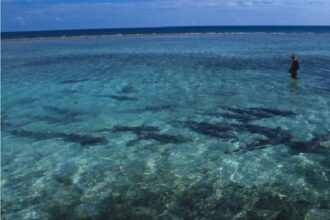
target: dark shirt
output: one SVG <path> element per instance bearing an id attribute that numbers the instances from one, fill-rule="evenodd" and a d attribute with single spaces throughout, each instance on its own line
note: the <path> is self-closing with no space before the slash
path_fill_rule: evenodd
<path id="1" fill-rule="evenodd" d="M 291 73 L 297 73 L 297 72 L 299 69 L 299 64 L 297 60 L 293 60 L 289 71 Z"/>

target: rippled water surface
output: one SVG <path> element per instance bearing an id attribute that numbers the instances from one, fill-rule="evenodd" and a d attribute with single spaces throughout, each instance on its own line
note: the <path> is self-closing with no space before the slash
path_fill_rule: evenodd
<path id="1" fill-rule="evenodd" d="M 183 35 L 70 38 L 6 40 L 2 42 L 2 93 L 1 98 L 2 158 L 2 219 L 184 219 L 329 219 L 330 213 L 330 132 L 330 34 L 250 34 Z M 288 71 L 291 53 L 297 53 L 301 66 L 297 80 L 290 80 Z"/>

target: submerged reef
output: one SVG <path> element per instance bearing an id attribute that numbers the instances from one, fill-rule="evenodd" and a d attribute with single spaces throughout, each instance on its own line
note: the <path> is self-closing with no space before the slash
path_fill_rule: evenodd
<path id="1" fill-rule="evenodd" d="M 325 196 L 315 196 L 304 191 L 305 196 L 296 196 L 293 187 L 282 183 L 274 183 L 270 186 L 264 185 L 249 187 L 236 183 L 228 183 L 217 186 L 215 178 L 208 178 L 179 187 L 174 182 L 170 182 L 169 176 L 164 176 L 158 180 L 141 174 L 139 168 L 136 168 L 136 174 L 132 173 L 131 176 L 142 177 L 132 182 L 121 182 L 120 186 L 112 185 L 113 191 L 104 190 L 104 192 L 96 191 L 97 195 L 87 195 L 88 190 L 81 189 L 79 184 L 71 181 L 65 182 L 61 179 L 55 178 L 50 187 L 56 187 L 61 190 L 50 189 L 52 193 L 43 192 L 43 198 L 48 200 L 43 203 L 40 194 L 34 198 L 38 204 L 38 209 L 34 215 L 47 219 L 94 219 L 98 220 L 107 219 L 121 220 L 126 219 L 192 219 L 194 220 L 205 219 L 215 220 L 220 219 L 230 219 L 234 217 L 252 220 L 257 219 L 270 219 L 274 220 L 295 219 L 303 219 L 309 216 L 311 220 L 320 217 L 326 220 L 329 207 Z M 7 203 L 2 206 L 2 211 L 14 213 L 4 217 L 5 220 L 19 216 L 19 210 L 14 211 Z M 315 203 L 320 204 L 315 207 Z"/>

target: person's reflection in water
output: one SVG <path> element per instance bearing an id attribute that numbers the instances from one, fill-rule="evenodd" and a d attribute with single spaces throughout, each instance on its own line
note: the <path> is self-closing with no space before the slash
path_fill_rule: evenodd
<path id="1" fill-rule="evenodd" d="M 300 90 L 300 86 L 298 81 L 296 80 L 291 80 L 289 83 L 289 88 L 292 92 L 296 92 Z"/>

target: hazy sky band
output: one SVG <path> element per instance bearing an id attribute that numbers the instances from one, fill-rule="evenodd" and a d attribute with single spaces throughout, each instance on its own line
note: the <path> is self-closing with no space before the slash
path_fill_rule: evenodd
<path id="1" fill-rule="evenodd" d="M 122 0 L 102 1 L 98 0 L 80 1 L 74 1 L 62 0 L 58 1 L 50 0 L 47 1 L 43 0 L 2 0 L 2 31 L 46 30 L 65 29 L 79 29 L 137 27 L 171 26 L 210 25 L 330 25 L 330 1 L 324 0 L 277 0 L 273 1 L 267 0 L 207 0 L 203 1 L 191 0 L 166 0 L 162 1 L 158 0 Z"/>

